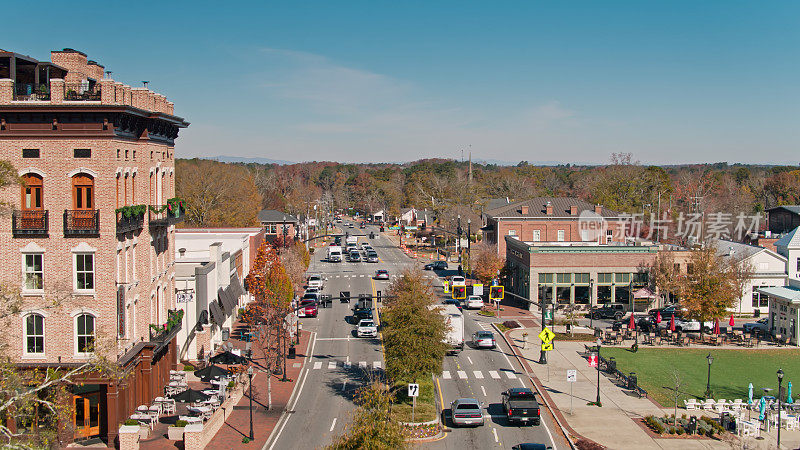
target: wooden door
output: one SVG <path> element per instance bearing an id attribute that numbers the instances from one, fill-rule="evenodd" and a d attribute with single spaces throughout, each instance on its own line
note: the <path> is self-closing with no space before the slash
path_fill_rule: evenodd
<path id="1" fill-rule="evenodd" d="M 22 176 L 21 197 L 21 211 L 20 216 L 22 229 L 45 229 L 44 219 L 43 198 L 43 178 L 36 174 L 27 174 Z"/>
<path id="2" fill-rule="evenodd" d="M 99 435 L 100 431 L 100 393 L 89 393 L 91 394 L 73 395 L 73 422 L 76 438 L 86 438 Z"/>
<path id="3" fill-rule="evenodd" d="M 72 226 L 77 229 L 85 228 L 90 229 L 94 227 L 94 182 L 91 176 L 84 174 L 78 174 L 72 177 L 73 203 Z"/>

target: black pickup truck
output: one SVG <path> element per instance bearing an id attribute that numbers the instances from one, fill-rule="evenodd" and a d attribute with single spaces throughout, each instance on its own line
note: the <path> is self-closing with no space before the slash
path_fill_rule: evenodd
<path id="1" fill-rule="evenodd" d="M 540 411 L 540 406 L 533 392 L 527 388 L 512 388 L 502 393 L 502 402 L 505 413 L 509 422 L 516 422 L 524 424 L 530 423 L 534 425 L 540 425 L 541 420 Z"/>

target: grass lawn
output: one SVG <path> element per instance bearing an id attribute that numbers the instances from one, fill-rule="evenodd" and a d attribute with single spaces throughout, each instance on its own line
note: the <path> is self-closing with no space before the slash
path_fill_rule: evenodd
<path id="1" fill-rule="evenodd" d="M 782 349 L 777 350 L 729 349 L 641 349 L 635 354 L 624 348 L 603 348 L 600 353 L 604 358 L 615 357 L 618 369 L 624 373 L 636 372 L 639 384 L 658 402 L 663 406 L 670 407 L 675 403 L 673 391 L 664 387 L 674 387 L 673 371 L 677 371 L 682 381 L 680 390 L 684 392 L 679 395 L 679 406 L 683 406 L 683 399 L 704 397 L 708 367 L 706 356 L 710 353 L 714 358 L 711 370 L 711 388 L 714 398 L 731 400 L 739 398 L 746 401 L 748 393 L 748 383 L 754 383 L 754 399 L 760 398 L 763 394 L 762 388 L 772 388 L 770 395 L 776 395 L 777 387 L 776 371 L 780 368 L 784 371 L 783 387 L 791 380 L 793 383 L 793 398 L 797 399 L 800 387 L 800 354 L 798 350 Z"/>
<path id="2" fill-rule="evenodd" d="M 414 417 L 414 422 L 425 422 L 435 420 L 438 414 L 435 404 L 434 395 L 435 392 L 432 379 L 427 378 L 422 380 L 418 381 L 420 388 L 420 394 L 417 399 L 416 407 Z M 412 422 L 412 399 L 406 395 L 408 394 L 407 385 L 403 384 L 397 391 L 396 403 L 392 407 L 392 417 L 396 420 L 403 422 Z"/>

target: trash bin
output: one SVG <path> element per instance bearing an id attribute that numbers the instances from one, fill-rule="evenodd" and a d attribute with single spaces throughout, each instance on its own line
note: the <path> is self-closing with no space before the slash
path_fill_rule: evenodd
<path id="1" fill-rule="evenodd" d="M 292 345 L 288 350 L 287 359 L 295 359 L 296 357 L 296 349 L 294 345 Z"/>
<path id="2" fill-rule="evenodd" d="M 628 377 L 628 389 L 631 390 L 636 390 L 638 386 L 638 379 L 635 372 L 631 372 Z"/>
<path id="3" fill-rule="evenodd" d="M 572 325 L 569 323 L 567 323 L 566 326 L 566 332 L 567 334 L 571 334 L 572 332 Z"/>
<path id="4" fill-rule="evenodd" d="M 608 360 L 607 365 L 607 371 L 610 373 L 614 373 L 616 370 L 617 365 L 616 361 L 614 357 L 612 357 Z"/>

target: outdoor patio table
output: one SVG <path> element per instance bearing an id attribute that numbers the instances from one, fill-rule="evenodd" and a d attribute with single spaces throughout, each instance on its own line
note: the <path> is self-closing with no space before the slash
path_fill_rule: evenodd
<path id="1" fill-rule="evenodd" d="M 203 418 L 198 416 L 179 416 L 179 420 L 185 421 L 188 423 L 201 423 L 203 420 Z"/>

